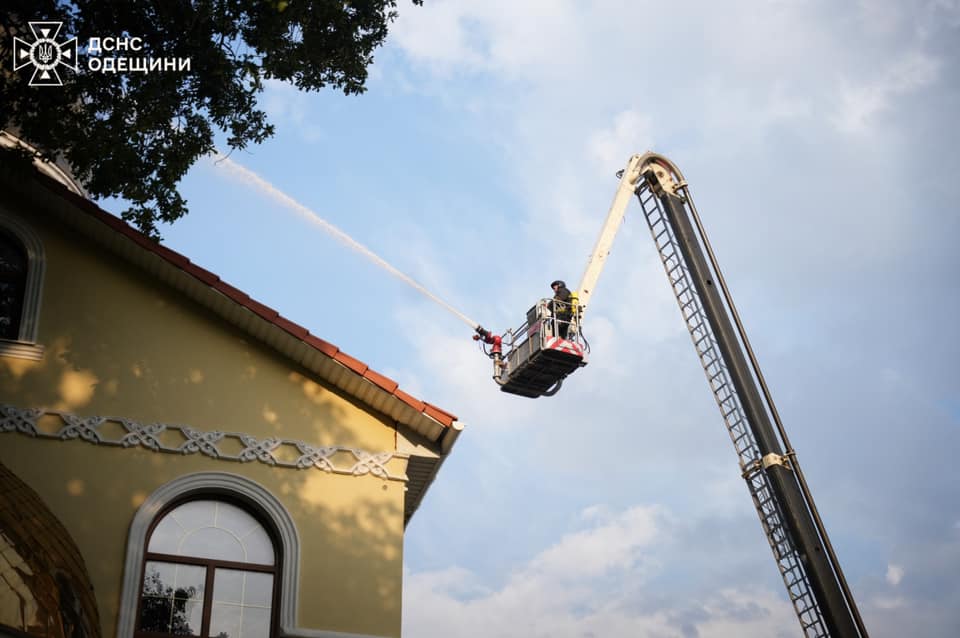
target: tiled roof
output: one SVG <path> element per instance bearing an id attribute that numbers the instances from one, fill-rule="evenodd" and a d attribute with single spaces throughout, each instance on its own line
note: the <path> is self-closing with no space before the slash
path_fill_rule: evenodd
<path id="1" fill-rule="evenodd" d="M 433 419 L 448 429 L 457 420 L 456 416 L 432 404 L 419 400 L 399 389 L 397 382 L 373 370 L 365 363 L 347 354 L 334 345 L 312 334 L 304 327 L 282 316 L 275 310 L 253 299 L 242 291 L 221 280 L 219 276 L 191 262 L 187 257 L 156 242 L 98 206 L 91 201 L 69 191 L 60 184 L 48 179 L 41 179 L 43 185 L 93 218 L 97 219 L 134 243 L 158 256 L 213 289 L 299 340 L 385 391 L 417 412 Z"/>

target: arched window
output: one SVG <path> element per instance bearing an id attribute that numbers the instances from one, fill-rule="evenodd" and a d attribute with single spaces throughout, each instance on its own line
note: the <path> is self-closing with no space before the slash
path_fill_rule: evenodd
<path id="1" fill-rule="evenodd" d="M 158 517 L 149 533 L 143 563 L 141 587 L 135 635 L 144 638 L 161 635 L 198 636 L 202 638 L 267 638 L 275 634 L 279 588 L 279 558 L 274 534 L 249 510 L 234 502 L 220 499 L 200 498 L 176 504 Z"/>
<path id="2" fill-rule="evenodd" d="M 166 638 L 173 634 L 233 638 L 255 638 L 259 636 L 302 635 L 296 624 L 300 558 L 300 541 L 291 515 L 273 493 L 251 479 L 227 472 L 198 472 L 178 477 L 151 493 L 137 510 L 130 525 L 116 633 L 118 638 Z M 248 628 L 261 613 L 263 597 L 255 592 L 264 590 L 265 575 L 270 575 L 272 592 L 268 631 L 262 634 Z M 166 622 L 143 618 L 145 599 L 150 607 L 170 610 Z M 232 630 L 223 628 L 231 617 L 240 622 Z"/>
<path id="3" fill-rule="evenodd" d="M 42 284 L 45 265 L 43 248 L 38 236 L 31 227 L 16 217 L 0 209 L 0 355 L 38 360 L 43 356 L 43 346 L 36 344 Z"/>
<path id="4" fill-rule="evenodd" d="M 17 340 L 19 336 L 28 267 L 28 259 L 21 243 L 12 235 L 0 229 L 0 338 L 11 340 Z"/>

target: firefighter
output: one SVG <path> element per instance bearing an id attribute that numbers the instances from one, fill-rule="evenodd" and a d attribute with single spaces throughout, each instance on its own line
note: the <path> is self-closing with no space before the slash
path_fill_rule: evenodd
<path id="1" fill-rule="evenodd" d="M 552 310 L 558 326 L 558 334 L 562 339 L 566 339 L 572 317 L 571 292 L 566 286 L 565 282 L 561 280 L 555 280 L 551 284 L 554 294 L 552 306 Z"/>

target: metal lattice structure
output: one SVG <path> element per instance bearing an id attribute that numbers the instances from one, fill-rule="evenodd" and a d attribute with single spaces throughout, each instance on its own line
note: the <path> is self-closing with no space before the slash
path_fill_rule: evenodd
<path id="1" fill-rule="evenodd" d="M 807 638 L 830 637 L 821 609 L 818 605 L 798 550 L 784 521 L 784 513 L 774 494 L 758 444 L 748 422 L 738 393 L 732 381 L 728 367 L 718 348 L 717 340 L 706 313 L 701 297 L 693 283 L 689 268 L 659 198 L 645 180 L 636 192 L 677 302 L 738 457 L 739 464 L 792 603 Z M 689 194 L 683 198 L 685 209 Z"/>

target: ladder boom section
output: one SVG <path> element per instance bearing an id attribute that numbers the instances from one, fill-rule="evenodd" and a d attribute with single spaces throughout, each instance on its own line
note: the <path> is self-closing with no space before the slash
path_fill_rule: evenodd
<path id="1" fill-rule="evenodd" d="M 770 422 L 767 405 L 763 401 L 718 289 L 719 273 L 712 272 L 691 221 L 696 215 L 686 184 L 676 167 L 664 157 L 647 154 L 640 169 L 642 177 L 635 190 L 684 320 L 738 456 L 740 467 L 788 592 L 806 638 L 866 638 L 866 631 L 847 589 L 838 563 L 832 562 L 825 551 L 826 532 L 813 522 L 805 490 L 801 489 L 802 476 L 790 466 L 796 460 L 792 450 L 784 451 Z"/>
<path id="2" fill-rule="evenodd" d="M 640 168 L 646 156 L 634 155 L 629 160 L 626 169 L 621 173 L 619 185 L 605 221 L 591 253 L 577 289 L 579 306 L 581 315 L 586 310 L 597 282 L 609 256 L 613 242 L 624 218 L 626 210 L 638 185 L 640 178 Z"/>

